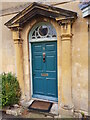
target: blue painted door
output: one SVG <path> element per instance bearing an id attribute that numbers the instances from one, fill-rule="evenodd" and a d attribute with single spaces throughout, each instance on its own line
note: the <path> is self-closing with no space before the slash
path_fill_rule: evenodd
<path id="1" fill-rule="evenodd" d="M 32 43 L 32 65 L 33 87 L 33 96 L 42 98 L 43 96 L 43 99 L 57 100 L 57 43 L 55 42 L 44 42 L 42 43 Z"/>

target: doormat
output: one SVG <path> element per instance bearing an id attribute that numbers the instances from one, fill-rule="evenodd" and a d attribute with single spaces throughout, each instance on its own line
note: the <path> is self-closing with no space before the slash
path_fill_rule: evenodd
<path id="1" fill-rule="evenodd" d="M 51 108 L 53 103 L 49 102 L 42 101 L 34 100 L 30 106 L 29 105 L 28 109 L 31 110 L 42 112 L 49 112 Z"/>

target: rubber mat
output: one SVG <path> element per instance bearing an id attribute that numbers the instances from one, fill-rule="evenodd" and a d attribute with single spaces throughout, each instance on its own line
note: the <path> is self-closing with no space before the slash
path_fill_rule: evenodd
<path id="1" fill-rule="evenodd" d="M 30 110 L 32 110 L 44 112 L 49 112 L 51 108 L 53 103 L 49 102 L 42 101 L 34 100 L 30 106 L 27 108 Z"/>

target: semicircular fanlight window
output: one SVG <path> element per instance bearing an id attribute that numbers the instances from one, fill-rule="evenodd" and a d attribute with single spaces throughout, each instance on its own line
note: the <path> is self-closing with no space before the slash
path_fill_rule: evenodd
<path id="1" fill-rule="evenodd" d="M 44 25 L 39 25 L 33 30 L 31 35 L 31 39 L 35 39 L 46 38 L 56 38 L 56 31 L 54 27 L 50 25 L 42 24 Z"/>

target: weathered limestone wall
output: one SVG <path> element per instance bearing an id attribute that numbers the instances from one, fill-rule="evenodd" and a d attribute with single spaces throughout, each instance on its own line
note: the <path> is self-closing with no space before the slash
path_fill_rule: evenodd
<path id="1" fill-rule="evenodd" d="M 3 45 L 0 47 L 1 50 L 2 48 L 2 71 L 0 71 L 1 72 L 9 72 L 16 73 L 15 57 L 14 42 L 12 38 L 12 34 L 10 29 L 7 28 L 4 24 L 4 23 L 14 16 L 13 13 L 12 15 L 8 15 L 6 16 L 0 17 L 1 20 L 2 18 L 2 26 L 1 31 L 2 29 L 2 39 L 0 39 L 0 43 Z"/>
<path id="2" fill-rule="evenodd" d="M 82 12 L 79 8 L 79 2 L 73 2 L 69 3 L 61 5 L 57 5 L 56 7 L 60 7 L 65 9 L 74 11 L 78 13 L 78 17 L 76 21 L 74 23 L 72 27 L 72 31 L 73 35 L 72 40 L 72 92 L 73 102 L 75 106 L 76 109 L 79 109 L 88 111 L 88 27 L 87 23 L 88 19 L 86 18 L 82 18 Z"/>

